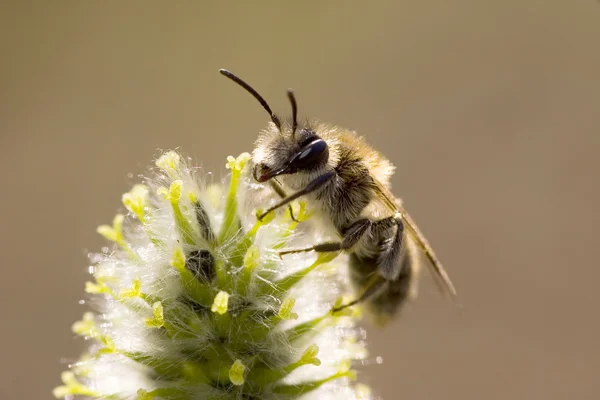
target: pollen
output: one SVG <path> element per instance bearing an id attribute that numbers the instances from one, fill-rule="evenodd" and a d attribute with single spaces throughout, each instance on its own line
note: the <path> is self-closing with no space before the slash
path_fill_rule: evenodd
<path id="1" fill-rule="evenodd" d="M 220 315 L 227 313 L 228 307 L 229 298 L 229 294 L 228 293 L 224 291 L 220 291 L 215 297 L 213 303 L 211 307 L 211 311 Z"/>

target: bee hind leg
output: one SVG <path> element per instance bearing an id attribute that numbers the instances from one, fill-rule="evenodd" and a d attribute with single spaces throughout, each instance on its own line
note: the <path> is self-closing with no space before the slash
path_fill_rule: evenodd
<path id="1" fill-rule="evenodd" d="M 404 225 L 401 218 L 395 218 L 394 221 L 396 225 L 396 231 L 387 248 L 380 256 L 377 263 L 378 267 L 377 267 L 379 274 L 388 280 L 396 280 L 402 271 L 402 264 L 401 260 L 403 256 L 405 248 L 404 243 Z"/>
<path id="2" fill-rule="evenodd" d="M 374 297 L 383 291 L 387 286 L 389 282 L 378 274 L 375 277 L 360 296 L 356 299 L 340 306 L 331 308 L 331 312 L 334 313 L 338 312 L 347 308 L 366 301 Z"/>
<path id="3" fill-rule="evenodd" d="M 381 255 L 377 261 L 377 273 L 366 283 L 366 287 L 362 294 L 356 299 L 344 305 L 332 309 L 332 312 L 336 312 L 371 299 L 382 293 L 385 290 L 390 287 L 402 272 L 402 262 L 400 262 L 404 251 L 403 243 L 404 231 L 404 227 L 402 219 L 397 216 L 393 216 L 378 221 L 373 224 L 374 231 L 388 229 L 396 224 L 396 231 L 391 239 L 387 248 Z"/>

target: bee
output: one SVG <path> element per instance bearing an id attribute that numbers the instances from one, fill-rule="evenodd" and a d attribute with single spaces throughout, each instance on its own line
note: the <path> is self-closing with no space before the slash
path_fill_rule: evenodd
<path id="1" fill-rule="evenodd" d="M 297 116 L 298 107 L 294 92 L 289 88 L 287 94 L 292 110 L 291 118 L 282 121 L 253 87 L 229 71 L 221 69 L 220 73 L 236 83 L 250 93 L 269 114 L 271 121 L 268 126 L 258 137 L 252 155 L 252 175 L 257 182 L 269 184 L 282 199 L 260 215 L 259 219 L 301 197 L 305 197 L 333 226 L 340 237 L 340 241 L 328 241 L 305 248 L 281 251 L 280 255 L 303 252 L 348 252 L 351 279 L 358 290 L 358 298 L 331 310 L 335 312 L 360 303 L 366 303 L 376 322 L 383 325 L 409 300 L 416 297 L 420 254 L 425 254 L 437 283 L 452 296 L 456 295 L 455 287 L 426 239 L 400 202 L 390 191 L 390 180 L 395 168 L 386 158 L 353 132 L 339 127 L 305 121 L 299 123 Z"/>

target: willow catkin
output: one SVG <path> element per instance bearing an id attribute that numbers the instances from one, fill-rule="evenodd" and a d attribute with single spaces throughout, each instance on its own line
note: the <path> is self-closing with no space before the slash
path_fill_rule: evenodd
<path id="1" fill-rule="evenodd" d="M 88 351 L 62 375 L 63 385 L 53 390 L 56 398 L 149 399 L 189 400 L 204 399 L 368 399 L 370 395 L 367 386 L 354 383 L 353 361 L 365 357 L 364 344 L 357 339 L 357 310 L 347 309 L 334 315 L 330 310 L 343 302 L 346 289 L 345 260 L 343 255 L 306 253 L 280 258 L 277 251 L 320 241 L 321 233 L 313 228 L 305 204 L 301 202 L 294 205 L 297 222 L 284 212 L 257 221 L 259 210 L 242 210 L 242 200 L 255 195 L 244 173 L 249 154 L 228 158 L 229 176 L 225 185 L 208 183 L 201 170 L 193 167 L 176 152 L 169 151 L 156 160 L 156 166 L 142 184 L 136 185 L 121 200 L 129 213 L 116 215 L 111 226 L 100 226 L 97 231 L 114 245 L 91 257 L 93 281 L 86 284 L 91 311 L 73 325 L 73 332 L 91 341 Z"/>

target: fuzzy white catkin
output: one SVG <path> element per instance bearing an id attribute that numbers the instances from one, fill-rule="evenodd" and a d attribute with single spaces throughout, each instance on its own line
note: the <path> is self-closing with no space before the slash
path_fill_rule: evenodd
<path id="1" fill-rule="evenodd" d="M 86 291 L 92 295 L 87 303 L 94 309 L 73 325 L 73 331 L 91 342 L 88 351 L 62 375 L 63 384 L 54 390 L 55 397 L 67 399 L 82 398 L 157 400 L 244 399 L 370 399 L 370 391 L 366 386 L 356 383 L 352 363 L 365 357 L 366 351 L 356 329 L 357 309 L 347 309 L 336 314 L 329 310 L 347 299 L 346 259 L 344 255 L 332 254 L 298 253 L 280 258 L 277 252 L 284 248 L 301 248 L 323 240 L 322 233 L 311 224 L 310 211 L 303 202 L 292 205 L 297 222 L 285 211 L 270 214 L 259 222 L 256 211 L 248 208 L 260 199 L 266 208 L 275 201 L 269 189 L 247 178 L 247 152 L 237 158 L 229 157 L 227 167 L 231 171 L 227 184 L 208 183 L 200 168 L 196 168 L 173 150 L 160 155 L 146 180 L 122 196 L 127 215 L 117 214 L 111 226 L 101 226 L 97 230 L 114 245 L 91 257 L 94 282 L 87 282 Z"/>

